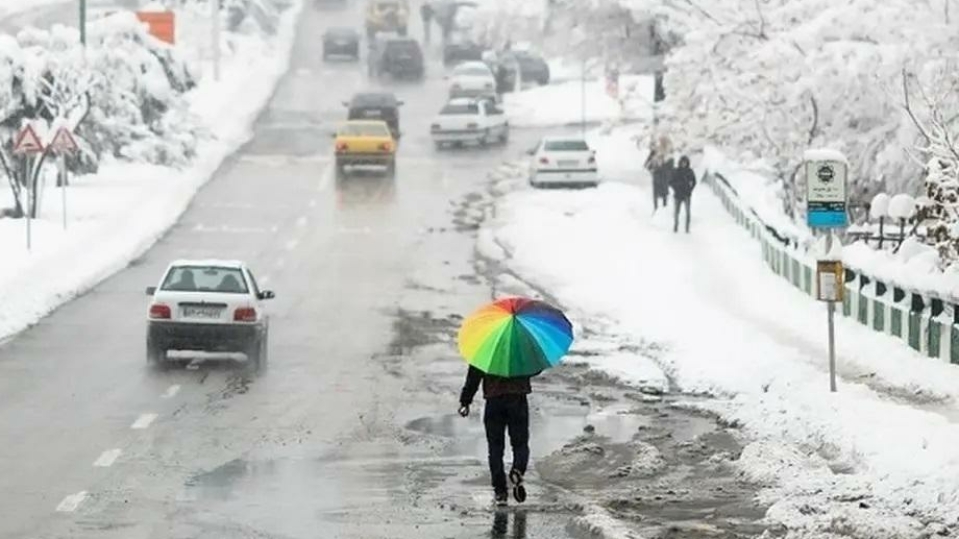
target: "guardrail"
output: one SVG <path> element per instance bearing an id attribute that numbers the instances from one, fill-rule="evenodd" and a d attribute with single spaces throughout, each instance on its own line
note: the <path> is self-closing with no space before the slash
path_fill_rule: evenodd
<path id="1" fill-rule="evenodd" d="M 878 280 L 856 268 L 845 269 L 845 296 L 841 312 L 845 317 L 854 319 L 873 330 L 902 339 L 910 347 L 929 357 L 936 357 L 953 364 L 959 364 L 959 325 L 955 316 L 959 311 L 955 303 L 921 292 L 907 289 Z M 702 182 L 709 186 L 735 220 L 750 233 L 753 238 L 761 244 L 763 259 L 772 271 L 809 296 L 814 298 L 816 293 L 814 282 L 816 260 L 807 253 L 796 241 L 763 222 L 754 211 L 743 204 L 736 191 L 720 173 L 706 171 Z"/>

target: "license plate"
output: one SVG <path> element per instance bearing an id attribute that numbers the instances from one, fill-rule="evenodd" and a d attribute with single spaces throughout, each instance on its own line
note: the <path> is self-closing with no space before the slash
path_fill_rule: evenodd
<path id="1" fill-rule="evenodd" d="M 576 166 L 580 163 L 576 160 L 559 160 L 557 165 L 564 167 L 571 167 Z"/>
<path id="2" fill-rule="evenodd" d="M 368 110 L 364 111 L 364 116 L 367 117 L 379 117 L 382 115 L 381 111 L 377 110 Z"/>
<path id="3" fill-rule="evenodd" d="M 216 307 L 190 306 L 184 306 L 182 309 L 182 315 L 186 318 L 215 319 L 219 318 L 222 310 Z"/>
<path id="4" fill-rule="evenodd" d="M 339 46 L 348 46 L 352 43 L 348 40 L 336 40 L 334 43 Z"/>

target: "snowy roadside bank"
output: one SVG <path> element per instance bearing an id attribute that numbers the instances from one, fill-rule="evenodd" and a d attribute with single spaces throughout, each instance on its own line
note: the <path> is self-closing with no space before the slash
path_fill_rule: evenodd
<path id="1" fill-rule="evenodd" d="M 662 343 L 654 358 L 682 391 L 716 394 L 708 407 L 742 429 L 747 444 L 738 463 L 745 477 L 768 486 L 769 521 L 783 523 L 792 537 L 841 535 L 872 538 L 915 537 L 941 532 L 943 524 L 955 522 L 959 497 L 959 462 L 953 449 L 959 440 L 954 387 L 959 387 L 959 373 L 945 364 L 922 357 L 888 337 L 878 335 L 848 320 L 840 321 L 839 338 L 843 381 L 838 394 L 829 394 L 825 370 L 824 317 L 820 306 L 766 270 L 756 244 L 735 225 L 712 194 L 701 188 L 694 199 L 693 234 L 673 235 L 669 212 L 650 217 L 651 197 L 637 158 L 625 155 L 603 161 L 604 145 L 620 149 L 629 144 L 615 133 L 598 141 L 600 167 L 618 169 L 608 176 L 639 178 L 638 185 L 606 184 L 595 190 L 575 192 L 536 192 L 519 187 L 501 200 L 481 239 L 499 248 L 502 262 L 524 279 L 544 289 L 583 318 L 636 341 Z M 935 412 L 896 398 L 919 390 L 944 400 Z M 628 378 L 630 369 L 625 358 L 615 360 L 616 375 Z M 604 356 L 591 357 L 591 365 L 602 368 Z M 496 255 L 496 248 L 480 245 L 485 255 Z"/>
<path id="2" fill-rule="evenodd" d="M 297 1 L 282 14 L 277 34 L 267 41 L 254 38 L 236 40 L 234 52 L 224 55 L 221 80 L 204 79 L 186 97 L 192 113 L 200 118 L 200 125 L 213 135 L 201 138 L 196 150 L 197 157 L 182 169 L 124 162 L 104 163 L 97 174 L 78 177 L 69 189 L 68 230 L 61 230 L 57 189 L 50 187 L 47 191 L 50 201 L 34 225 L 33 251 L 26 252 L 23 219 L 0 219 L 0 245 L 4 246 L 4 263 L 0 270 L 0 337 L 11 335 L 31 325 L 61 304 L 82 293 L 127 264 L 151 246 L 178 218 L 199 188 L 213 175 L 224 159 L 250 138 L 253 122 L 272 95 L 277 83 L 287 70 L 295 32 L 295 25 L 302 3 Z M 0 189 L 0 197 L 9 194 Z"/>

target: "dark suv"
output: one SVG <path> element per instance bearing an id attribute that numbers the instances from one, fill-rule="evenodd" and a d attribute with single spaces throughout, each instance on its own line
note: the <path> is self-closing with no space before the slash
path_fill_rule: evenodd
<path id="1" fill-rule="evenodd" d="M 371 74 L 378 77 L 388 74 L 395 78 L 406 78 L 421 79 L 425 76 L 424 57 L 418 41 L 410 38 L 390 38 L 375 44 L 371 56 Z"/>
<path id="2" fill-rule="evenodd" d="M 348 108 L 348 120 L 381 120 L 386 122 L 394 139 L 400 139 L 399 120 L 399 107 L 404 103 L 397 99 L 394 94 L 383 92 L 368 92 L 355 94 L 350 101 L 344 103 Z"/>

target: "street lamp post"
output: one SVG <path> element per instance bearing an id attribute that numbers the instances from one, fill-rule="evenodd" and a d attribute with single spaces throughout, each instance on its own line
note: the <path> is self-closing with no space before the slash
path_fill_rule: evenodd
<path id="1" fill-rule="evenodd" d="M 220 0 L 211 0 L 212 34 L 213 60 L 214 80 L 220 80 L 220 58 L 221 54 L 220 47 L 220 27 L 221 23 L 220 12 Z"/>
<path id="2" fill-rule="evenodd" d="M 86 47 L 86 20 L 87 16 L 86 7 L 86 0 L 79 0 L 79 21 L 80 41 L 82 46 Z"/>

